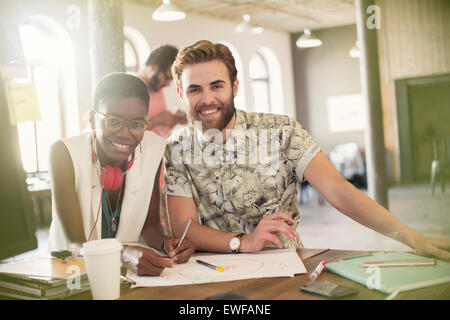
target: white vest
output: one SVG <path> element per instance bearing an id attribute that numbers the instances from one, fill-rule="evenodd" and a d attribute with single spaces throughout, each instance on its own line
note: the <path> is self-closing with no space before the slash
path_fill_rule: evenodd
<path id="1" fill-rule="evenodd" d="M 150 131 L 146 131 L 140 146 L 136 147 L 134 164 L 127 172 L 119 225 L 116 237 L 121 243 L 132 242 L 139 242 L 142 229 L 146 219 L 153 189 L 156 174 L 165 151 L 166 140 Z M 95 166 L 92 162 L 92 131 L 81 135 L 62 140 L 69 152 L 73 163 L 75 179 L 75 189 L 77 193 L 82 215 L 84 232 L 87 239 L 93 227 L 101 200 L 101 189 L 100 180 Z M 49 250 L 56 250 L 69 249 L 71 244 L 63 228 L 55 207 L 54 192 L 52 192 L 52 220 L 49 237 Z M 102 215 L 101 211 L 91 239 L 101 239 Z"/>

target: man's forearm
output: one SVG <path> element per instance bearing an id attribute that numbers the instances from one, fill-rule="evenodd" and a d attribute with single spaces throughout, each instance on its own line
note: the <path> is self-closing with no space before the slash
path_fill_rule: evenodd
<path id="1" fill-rule="evenodd" d="M 375 201 L 368 197 L 349 183 L 346 181 L 339 186 L 335 188 L 336 195 L 330 203 L 338 210 L 359 223 L 378 232 L 401 242 L 411 247 L 413 246 L 412 241 L 418 234 L 402 222 L 387 210 Z"/>
<path id="2" fill-rule="evenodd" d="M 230 239 L 238 233 L 233 233 L 225 232 L 213 229 L 200 224 L 194 221 L 192 223 L 188 232 L 188 236 L 195 249 L 199 251 L 222 252 L 231 252 L 229 245 Z M 174 235 L 177 237 L 181 237 L 181 233 L 183 233 L 178 232 Z"/>

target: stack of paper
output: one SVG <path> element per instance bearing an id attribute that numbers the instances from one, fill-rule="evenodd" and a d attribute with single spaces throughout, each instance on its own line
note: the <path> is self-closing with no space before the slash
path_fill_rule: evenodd
<path id="1" fill-rule="evenodd" d="M 229 281 L 245 279 L 271 277 L 292 277 L 296 274 L 306 273 L 306 269 L 295 249 L 278 249 L 264 251 L 257 253 L 224 254 L 202 253 L 194 254 L 187 263 L 181 264 L 177 264 L 175 268 L 166 268 L 159 277 L 154 276 L 140 277 L 130 271 L 127 276 L 137 283 L 132 287 L 162 286 L 181 285 L 203 283 Z M 196 260 L 200 260 L 216 266 L 220 266 L 224 268 L 224 272 L 220 272 L 197 263 Z"/>

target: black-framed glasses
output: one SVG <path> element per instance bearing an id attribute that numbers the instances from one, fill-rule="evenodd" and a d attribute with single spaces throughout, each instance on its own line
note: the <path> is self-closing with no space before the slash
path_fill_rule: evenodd
<path id="1" fill-rule="evenodd" d="M 104 123 L 106 128 L 113 132 L 117 132 L 121 130 L 126 124 L 130 132 L 134 135 L 140 135 L 145 132 L 149 125 L 148 121 L 143 119 L 135 119 L 127 121 L 122 118 L 118 116 L 112 115 L 107 115 L 97 111 L 93 111 L 103 117 Z"/>

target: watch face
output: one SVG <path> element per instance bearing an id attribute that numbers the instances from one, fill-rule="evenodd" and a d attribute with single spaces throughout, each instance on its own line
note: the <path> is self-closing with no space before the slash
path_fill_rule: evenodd
<path id="1" fill-rule="evenodd" d="M 234 237 L 230 240 L 229 245 L 232 251 L 233 250 L 237 250 L 239 248 L 240 244 L 240 239 L 236 237 Z"/>

